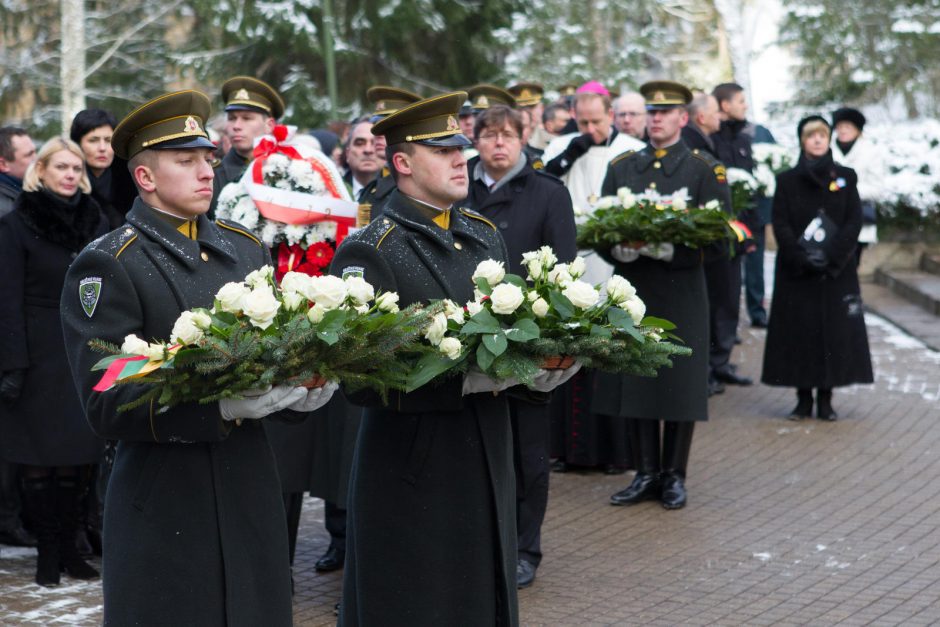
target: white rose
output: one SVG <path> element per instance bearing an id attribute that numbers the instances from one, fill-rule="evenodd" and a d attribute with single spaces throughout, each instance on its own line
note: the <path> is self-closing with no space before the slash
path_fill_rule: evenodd
<path id="1" fill-rule="evenodd" d="M 306 297 L 298 292 L 291 291 L 289 292 L 283 292 L 282 298 L 285 307 L 287 311 L 297 311 L 302 309 L 306 305 L 308 301 Z"/>
<path id="2" fill-rule="evenodd" d="M 143 355 L 147 357 L 149 361 L 159 361 L 164 359 L 165 353 L 165 346 L 161 343 L 149 343 Z"/>
<path id="3" fill-rule="evenodd" d="M 254 289 L 260 288 L 269 285 L 269 281 L 273 275 L 273 267 L 267 265 L 252 272 L 246 277 L 244 282 Z"/>
<path id="4" fill-rule="evenodd" d="M 538 298 L 532 305 L 532 311 L 536 316 L 541 318 L 546 316 L 549 310 L 549 304 L 542 298 Z"/>
<path id="5" fill-rule="evenodd" d="M 522 290 L 518 286 L 507 283 L 496 286 L 493 290 L 490 296 L 492 304 L 492 309 L 495 314 L 512 314 L 525 300 L 525 296 Z"/>
<path id="6" fill-rule="evenodd" d="M 646 310 L 646 304 L 640 299 L 634 297 L 622 302 L 618 305 L 621 309 L 625 310 L 631 317 L 635 325 L 639 325 L 645 316 Z"/>
<path id="7" fill-rule="evenodd" d="M 360 305 L 356 305 L 353 307 L 356 312 L 360 314 L 365 314 L 369 311 L 370 307 L 368 304 L 362 304 Z"/>
<path id="8" fill-rule="evenodd" d="M 583 258 L 578 255 L 568 266 L 568 271 L 571 276 L 575 279 L 580 278 L 586 271 L 586 266 L 585 262 Z"/>
<path id="9" fill-rule="evenodd" d="M 599 294 L 595 288 L 586 282 L 580 281 L 572 281 L 566 285 L 562 293 L 570 300 L 572 304 L 581 309 L 587 309 L 596 304 Z"/>
<path id="10" fill-rule="evenodd" d="M 442 313 L 440 313 L 435 315 L 425 332 L 425 337 L 432 345 L 437 346 L 440 344 L 447 330 L 447 317 Z"/>
<path id="11" fill-rule="evenodd" d="M 399 302 L 399 295 L 395 292 L 384 292 L 379 295 L 376 300 L 376 304 L 379 310 L 388 313 L 395 313 L 399 311 L 398 300 Z"/>
<path id="12" fill-rule="evenodd" d="M 196 343 L 205 336 L 203 332 L 195 323 L 193 311 L 183 311 L 175 322 L 170 335 L 171 342 L 186 345 L 191 345 Z"/>
<path id="13" fill-rule="evenodd" d="M 372 285 L 359 276 L 352 275 L 345 279 L 346 286 L 348 295 L 356 305 L 364 305 L 370 302 L 374 297 L 374 289 Z"/>
<path id="14" fill-rule="evenodd" d="M 556 264 L 548 274 L 548 280 L 553 284 L 561 287 L 572 281 L 573 277 L 569 272 L 567 264 Z"/>
<path id="15" fill-rule="evenodd" d="M 598 209 L 608 209 L 614 206 L 614 197 L 606 196 L 601 198 L 595 203 L 594 207 Z"/>
<path id="16" fill-rule="evenodd" d="M 618 302 L 625 301 L 632 298 L 636 295 L 636 290 L 628 280 L 619 275 L 613 275 L 608 281 L 606 285 L 606 290 L 609 298 L 614 302 Z"/>
<path id="17" fill-rule="evenodd" d="M 443 302 L 444 308 L 444 313 L 447 318 L 461 325 L 465 322 L 465 315 L 463 309 L 449 299 L 445 299 Z"/>
<path id="18" fill-rule="evenodd" d="M 264 329 L 268 328 L 273 321 L 281 305 L 270 289 L 271 288 L 261 287 L 252 290 L 249 294 L 245 296 L 242 302 L 243 313 L 248 317 L 252 325 L 259 328 Z"/>
<path id="19" fill-rule="evenodd" d="M 467 312 L 470 317 L 476 314 L 483 309 L 483 305 L 478 301 L 469 301 L 467 304 Z"/>
<path id="20" fill-rule="evenodd" d="M 543 273 L 541 263 L 536 259 L 528 261 L 526 265 L 527 267 L 529 278 L 533 280 L 537 280 L 541 278 Z"/>
<path id="21" fill-rule="evenodd" d="M 149 345 L 149 344 L 135 335 L 131 334 L 126 336 L 120 350 L 122 354 L 133 355 L 146 355 Z"/>
<path id="22" fill-rule="evenodd" d="M 196 327 L 203 330 L 208 330 L 212 323 L 211 317 L 204 309 L 200 309 L 192 311 L 192 320 Z"/>
<path id="23" fill-rule="evenodd" d="M 324 316 L 327 311 L 325 307 L 321 304 L 317 303 L 312 307 L 309 310 L 307 314 L 308 320 L 314 324 L 321 322 Z"/>
<path id="24" fill-rule="evenodd" d="M 539 255 L 538 251 L 529 251 L 522 254 L 522 264 L 528 266 L 529 262 L 538 260 Z"/>
<path id="25" fill-rule="evenodd" d="M 242 300 L 252 291 L 242 283 L 229 282 L 225 284 L 216 294 L 215 299 L 219 301 L 222 311 L 238 314 L 242 309 Z"/>
<path id="26" fill-rule="evenodd" d="M 704 207 L 705 209 L 714 210 L 720 210 L 721 206 L 718 200 L 713 199 L 707 202 Z"/>
<path id="27" fill-rule="evenodd" d="M 309 297 L 315 302 L 323 305 L 326 310 L 336 309 L 344 303 L 347 297 L 347 285 L 341 278 L 330 275 L 316 277 L 312 277 Z"/>
<path id="28" fill-rule="evenodd" d="M 280 286 L 283 292 L 295 292 L 309 298 L 312 277 L 304 273 L 296 272 L 288 272 L 281 278 Z"/>
<path id="29" fill-rule="evenodd" d="M 539 298 L 539 296 L 538 292 L 534 290 L 530 290 L 526 295 L 527 299 L 529 302 L 533 302 Z"/>
<path id="30" fill-rule="evenodd" d="M 553 266 L 557 261 L 557 257 L 550 246 L 541 246 L 538 252 L 539 254 L 538 258 L 542 265 L 547 268 Z"/>
<path id="31" fill-rule="evenodd" d="M 630 189 L 626 187 L 622 187 L 618 189 L 617 195 L 620 202 L 623 207 L 628 208 L 633 207 L 636 203 L 636 199 L 634 195 Z"/>
<path id="32" fill-rule="evenodd" d="M 673 208 L 678 211 L 683 211 L 687 209 L 687 202 L 685 197 L 676 195 L 677 196 L 673 196 L 672 205 Z"/>
<path id="33" fill-rule="evenodd" d="M 485 278 L 490 286 L 495 286 L 501 282 L 505 276 L 505 271 L 503 262 L 499 262 L 491 259 L 487 259 L 479 263 L 472 276 L 474 281 L 479 278 Z"/>
<path id="34" fill-rule="evenodd" d="M 447 337 L 441 340 L 438 346 L 439 350 L 450 359 L 454 360 L 460 356 L 462 349 L 462 344 L 457 338 Z"/>

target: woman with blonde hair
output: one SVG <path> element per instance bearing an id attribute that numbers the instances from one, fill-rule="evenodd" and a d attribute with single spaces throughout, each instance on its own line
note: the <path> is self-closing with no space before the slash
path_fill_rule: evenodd
<path id="1" fill-rule="evenodd" d="M 35 524 L 38 546 L 36 582 L 42 586 L 58 585 L 61 571 L 76 579 L 92 579 L 99 573 L 79 556 L 75 543 L 79 504 L 78 471 L 81 466 L 98 462 L 103 444 L 87 424 L 75 389 L 69 383 L 71 376 L 64 348 L 59 303 L 67 268 L 87 243 L 107 232 L 108 223 L 98 204 L 92 198 L 82 148 L 63 136 L 48 141 L 40 151 L 36 162 L 25 173 L 23 191 L 16 200 L 13 211 L 0 219 L 0 295 L 0 448 L 4 460 L 22 465 L 25 501 Z"/>
<path id="2" fill-rule="evenodd" d="M 821 116 L 810 116 L 800 121 L 797 132 L 802 148 L 797 166 L 779 175 L 773 202 L 772 224 L 778 247 L 772 304 L 765 349 L 762 380 L 765 384 L 797 388 L 797 404 L 788 418 L 796 420 L 812 416 L 813 392 L 816 387 L 816 417 L 822 420 L 836 420 L 832 402 L 832 388 L 858 383 L 872 383 L 873 376 L 855 261 L 855 247 L 863 219 L 855 171 L 834 162 L 830 147 L 831 127 Z"/>

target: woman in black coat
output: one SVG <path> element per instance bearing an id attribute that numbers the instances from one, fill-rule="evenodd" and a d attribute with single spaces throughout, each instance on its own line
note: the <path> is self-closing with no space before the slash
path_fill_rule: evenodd
<path id="1" fill-rule="evenodd" d="M 78 579 L 97 578 L 98 572 L 81 559 L 74 545 L 78 510 L 78 468 L 98 461 L 104 443 L 95 436 L 86 422 L 74 387 L 68 384 L 70 372 L 64 348 L 59 302 L 66 272 L 74 259 L 87 243 L 107 232 L 107 221 L 98 204 L 88 195 L 91 189 L 80 147 L 64 137 L 49 140 L 25 175 L 23 192 L 18 196 L 13 211 L 0 220 L 0 257 L 4 270 L 0 277 L 0 367 L 0 438 L 3 459 L 23 465 L 25 494 L 35 522 L 39 544 L 36 580 L 41 586 L 58 584 L 61 570 Z"/>
<path id="2" fill-rule="evenodd" d="M 829 145 L 831 130 L 827 122 L 819 116 L 811 116 L 801 121 L 798 128 L 802 151 L 796 167 L 779 175 L 773 203 L 773 228 L 778 245 L 773 298 L 765 350 L 762 381 L 769 385 L 797 387 L 798 403 L 789 416 L 795 420 L 811 416 L 813 407 L 812 388 L 817 388 L 816 415 L 821 420 L 836 420 L 836 414 L 831 405 L 832 388 L 857 383 L 872 383 L 873 377 L 854 254 L 862 217 L 855 172 L 834 162 Z M 812 232 L 815 218 L 830 222 L 825 234 Z"/>
<path id="3" fill-rule="evenodd" d="M 116 160 L 111 144 L 111 139 L 116 122 L 112 113 L 102 109 L 86 109 L 79 112 L 72 121 L 69 134 L 70 139 L 81 147 L 87 166 L 86 172 L 91 186 L 90 194 L 99 205 L 107 218 L 111 229 L 116 229 L 124 223 L 124 217 L 129 210 L 137 194 L 130 177 L 126 161 Z"/>

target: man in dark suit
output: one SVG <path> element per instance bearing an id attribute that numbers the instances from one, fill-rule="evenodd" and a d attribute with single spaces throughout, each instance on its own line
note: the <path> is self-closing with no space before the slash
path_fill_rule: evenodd
<path id="1" fill-rule="evenodd" d="M 211 307 L 216 293 L 226 282 L 241 282 L 248 273 L 271 262 L 266 247 L 238 224 L 206 218 L 212 196 L 211 144 L 204 128 L 210 101 L 201 93 L 189 90 L 164 95 L 137 108 L 116 127 L 112 140 L 116 155 L 128 161 L 139 194 L 124 226 L 93 242 L 78 255 L 67 274 L 61 302 L 66 351 L 88 422 L 99 436 L 118 441 L 105 507 L 104 566 L 104 622 L 120 626 L 144 620 L 176 625 L 291 625 L 291 591 L 286 524 L 275 462 L 259 419 L 269 416 L 296 422 L 327 401 L 336 386 L 315 389 L 276 387 L 257 396 L 209 404 L 185 403 L 166 409 L 152 402 L 121 412 L 118 408 L 138 398 L 146 390 L 140 385 L 121 385 L 103 392 L 92 391 L 100 374 L 90 369 L 101 356 L 90 349 L 87 342 L 95 338 L 120 345 L 126 336 L 167 339 L 181 312 L 196 307 Z"/>
<path id="2" fill-rule="evenodd" d="M 499 228 L 508 249 L 510 272 L 526 277 L 521 255 L 545 245 L 552 247 L 560 262 L 570 263 L 577 254 L 574 216 L 570 195 L 560 180 L 549 174 L 533 169 L 523 150 L 522 138 L 523 124 L 520 114 L 506 106 L 494 105 L 477 116 L 475 127 L 476 145 L 480 155 L 467 163 L 471 182 L 465 204 L 493 222 Z M 520 589 L 531 585 L 542 556 L 540 530 L 547 506 L 549 479 L 549 396 L 519 386 L 508 391 L 515 457 L 518 547 L 517 584 Z"/>
<path id="3" fill-rule="evenodd" d="M 365 406 L 350 484 L 347 547 L 340 625 L 517 624 L 515 498 L 509 414 L 505 395 L 497 394 L 514 383 L 490 379 L 477 370 L 406 393 L 392 393 L 386 406 L 371 394 L 356 394 L 355 401 Z M 467 195 L 467 171 L 462 149 L 471 143 L 460 132 L 457 113 L 467 94 L 460 92 L 433 97 L 405 107 L 374 125 L 373 132 L 387 137 L 387 160 L 397 182 L 381 217 L 342 242 L 330 268 L 335 275 L 360 275 L 380 290 L 398 292 L 402 306 L 444 297 L 461 304 L 473 298 L 472 274 L 479 262 L 490 259 L 506 263 L 506 249 L 495 225 L 480 215 L 455 204 Z M 533 387 L 547 392 L 572 373 L 542 371 Z"/>

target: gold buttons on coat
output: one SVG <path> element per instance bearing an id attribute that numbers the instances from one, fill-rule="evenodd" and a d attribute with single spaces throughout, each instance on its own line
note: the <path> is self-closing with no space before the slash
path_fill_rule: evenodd
<path id="1" fill-rule="evenodd" d="M 458 242 L 455 242 L 454 245 L 455 249 L 460 250 L 462 250 L 463 246 Z"/>
<path id="2" fill-rule="evenodd" d="M 206 262 L 210 259 L 209 258 L 208 254 L 204 251 L 202 252 L 201 252 L 200 256 L 203 261 Z"/>
<path id="3" fill-rule="evenodd" d="M 662 167 L 660 162 L 659 161 L 655 161 L 653 165 L 654 168 L 658 169 Z"/>

